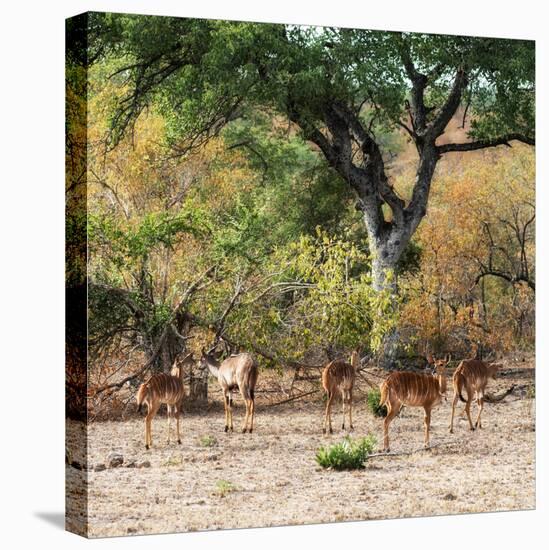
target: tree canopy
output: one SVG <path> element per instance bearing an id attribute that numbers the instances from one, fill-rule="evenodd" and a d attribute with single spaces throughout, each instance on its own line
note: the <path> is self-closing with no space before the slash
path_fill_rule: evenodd
<path id="1" fill-rule="evenodd" d="M 443 154 L 492 147 L 516 140 L 534 144 L 534 47 L 533 42 L 486 38 L 446 36 L 363 30 L 117 15 L 98 15 L 103 32 L 97 33 L 96 48 L 115 53 L 124 60 L 115 73 L 127 86 L 112 116 L 110 142 L 114 146 L 146 107 L 156 101 L 168 121 L 169 136 L 176 154 L 183 154 L 205 142 L 233 119 L 245 118 L 250 109 L 270 109 L 282 115 L 301 130 L 303 137 L 318 147 L 330 167 L 342 177 L 358 195 L 358 207 L 362 210 L 374 259 L 373 270 L 374 286 L 379 290 L 385 286 L 386 272 L 394 269 L 426 211 L 431 182 L 437 162 Z M 409 197 L 402 198 L 395 192 L 386 169 L 387 152 L 382 134 L 403 129 L 418 149 L 415 184 Z M 436 143 L 462 103 L 471 119 L 468 142 Z"/>

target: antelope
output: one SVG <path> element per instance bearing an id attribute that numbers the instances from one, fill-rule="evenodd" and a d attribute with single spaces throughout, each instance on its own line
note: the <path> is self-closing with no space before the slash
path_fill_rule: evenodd
<path id="1" fill-rule="evenodd" d="M 489 379 L 496 379 L 498 369 L 501 365 L 497 363 L 488 364 L 479 360 L 464 360 L 458 366 L 453 376 L 453 385 L 454 393 L 449 431 L 453 434 L 453 428 L 455 409 L 458 399 L 465 403 L 465 407 L 464 412 L 466 412 L 469 424 L 470 430 L 474 431 L 476 427 L 481 428 L 481 415 L 484 403 L 484 392 Z M 478 413 L 475 425 L 472 422 L 470 412 L 471 403 L 476 392 Z M 462 391 L 464 387 L 467 393 L 467 399 L 463 398 Z"/>
<path id="2" fill-rule="evenodd" d="M 345 404 L 349 403 L 349 425 L 351 430 L 354 429 L 352 421 L 352 402 L 353 398 L 352 393 L 357 370 L 359 363 L 358 351 L 353 351 L 351 357 L 351 365 L 342 360 L 334 360 L 327 364 L 322 373 L 322 384 L 327 396 L 327 403 L 324 418 L 323 433 L 326 434 L 326 424 L 328 423 L 330 435 L 333 433 L 331 418 L 331 408 L 333 399 L 338 391 L 341 393 L 342 403 L 342 430 L 345 430 Z"/>
<path id="3" fill-rule="evenodd" d="M 161 373 L 152 375 L 150 379 L 139 387 L 136 398 L 138 407 L 138 412 L 141 412 L 143 404 L 147 404 L 147 413 L 145 421 L 145 447 L 148 451 L 152 443 L 152 433 L 151 431 L 152 421 L 162 404 L 167 404 L 168 430 L 168 445 L 170 442 L 170 420 L 173 415 L 176 419 L 177 441 L 181 445 L 180 431 L 179 427 L 180 415 L 182 411 L 182 402 L 184 398 L 183 369 L 181 366 L 177 366 L 177 359 L 173 365 L 170 374 Z M 192 353 L 186 356 L 182 361 L 183 364 L 192 360 Z"/>
<path id="4" fill-rule="evenodd" d="M 243 353 L 232 355 L 220 363 L 214 356 L 211 349 L 208 353 L 202 348 L 202 357 L 199 365 L 203 368 L 207 367 L 211 374 L 216 377 L 223 392 L 225 415 L 225 432 L 233 431 L 232 392 L 238 389 L 244 400 L 246 408 L 246 413 L 241 433 L 252 433 L 255 413 L 255 388 L 258 376 L 258 368 L 250 353 Z M 248 424 L 250 420 L 249 430 Z"/>
<path id="5" fill-rule="evenodd" d="M 392 372 L 380 386 L 381 395 L 379 404 L 387 406 L 387 415 L 384 420 L 383 429 L 383 451 L 389 452 L 389 425 L 399 412 L 403 405 L 410 406 L 422 406 L 425 412 L 424 419 L 425 434 L 424 441 L 425 448 L 429 447 L 431 412 L 434 407 L 440 403 L 446 392 L 446 375 L 445 370 L 450 358 L 435 360 L 429 353 L 427 362 L 435 367 L 432 374 L 422 374 L 411 372 Z"/>

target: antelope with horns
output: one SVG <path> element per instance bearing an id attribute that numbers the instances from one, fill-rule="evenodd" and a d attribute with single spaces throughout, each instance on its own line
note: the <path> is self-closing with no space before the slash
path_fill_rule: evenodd
<path id="1" fill-rule="evenodd" d="M 230 356 L 220 363 L 213 354 L 213 349 L 207 352 L 202 348 L 202 357 L 199 364 L 203 367 L 207 367 L 212 375 L 217 378 L 218 382 L 222 389 L 224 398 L 225 418 L 225 432 L 233 431 L 233 423 L 232 406 L 233 398 L 231 393 L 235 390 L 239 390 L 245 403 L 246 413 L 241 433 L 252 433 L 255 413 L 255 388 L 258 376 L 258 368 L 250 353 L 242 353 Z"/>
<path id="2" fill-rule="evenodd" d="M 429 445 L 431 410 L 440 403 L 446 392 L 446 366 L 450 360 L 449 356 L 444 360 L 435 360 L 429 353 L 428 359 L 429 364 L 434 366 L 433 374 L 421 374 L 413 372 L 392 372 L 380 386 L 381 393 L 380 404 L 387 407 L 387 415 L 384 420 L 383 429 L 383 450 L 389 453 L 389 425 L 399 412 L 403 405 L 415 407 L 423 406 L 425 413 L 424 419 L 425 435 L 424 444 L 427 449 Z"/>
<path id="3" fill-rule="evenodd" d="M 481 415 L 484 403 L 484 394 L 486 386 L 490 378 L 496 379 L 498 369 L 501 365 L 497 363 L 493 363 L 489 364 L 479 360 L 464 360 L 458 366 L 453 376 L 453 387 L 454 393 L 449 431 L 453 434 L 453 428 L 455 409 L 458 399 L 465 403 L 465 407 L 464 412 L 466 412 L 470 429 L 481 428 Z M 478 414 L 474 426 L 471 419 L 470 411 L 471 403 L 476 392 Z M 462 396 L 463 388 L 467 393 L 467 400 Z"/>
<path id="4" fill-rule="evenodd" d="M 182 402 L 184 398 L 183 370 L 182 365 L 193 360 L 192 353 L 185 356 L 179 367 L 176 360 L 173 365 L 170 374 L 161 373 L 152 375 L 150 379 L 139 387 L 137 395 L 138 412 L 141 412 L 142 404 L 147 404 L 147 413 L 145 421 L 145 447 L 148 450 L 152 444 L 152 430 L 151 432 L 152 421 L 162 404 L 167 404 L 168 430 L 168 445 L 170 441 L 170 421 L 172 416 L 176 417 L 177 440 L 178 444 L 181 444 L 179 424 L 182 410 Z"/>
<path id="5" fill-rule="evenodd" d="M 323 433 L 326 434 L 326 426 L 328 423 L 329 433 L 333 433 L 331 418 L 331 406 L 335 395 L 340 392 L 342 400 L 342 429 L 345 430 L 345 406 L 348 402 L 349 423 L 350 429 L 353 430 L 352 415 L 353 388 L 357 369 L 359 365 L 359 356 L 357 351 L 353 351 L 351 357 L 351 365 L 342 360 L 335 360 L 330 362 L 324 369 L 322 375 L 322 384 L 327 396 L 327 403 L 324 418 Z"/>

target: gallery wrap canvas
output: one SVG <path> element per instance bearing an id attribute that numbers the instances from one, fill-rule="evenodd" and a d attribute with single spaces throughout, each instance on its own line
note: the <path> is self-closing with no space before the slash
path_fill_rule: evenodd
<path id="1" fill-rule="evenodd" d="M 90 12 L 66 20 L 66 529 L 88 538 L 535 509 L 535 45 L 533 41 L 317 26 Z"/>

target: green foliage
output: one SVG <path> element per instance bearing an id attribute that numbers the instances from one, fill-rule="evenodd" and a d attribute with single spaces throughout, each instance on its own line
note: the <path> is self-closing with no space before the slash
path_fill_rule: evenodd
<path id="1" fill-rule="evenodd" d="M 148 257 L 155 249 L 162 248 L 172 249 L 178 239 L 184 234 L 198 235 L 208 233 L 209 227 L 205 216 L 197 207 L 186 211 L 181 211 L 175 214 L 170 212 L 154 212 L 148 213 L 137 223 L 125 223 L 118 218 L 108 215 L 90 213 L 88 220 L 88 239 L 93 251 L 102 245 L 108 245 L 111 249 L 110 259 L 116 267 L 122 267 L 130 260 L 141 260 Z"/>
<path id="2" fill-rule="evenodd" d="M 209 448 L 214 447 L 218 445 L 218 441 L 216 437 L 211 435 L 205 435 L 200 438 L 200 446 Z"/>
<path id="3" fill-rule="evenodd" d="M 352 234 L 335 237 L 318 227 L 314 235 L 304 235 L 275 250 L 261 267 L 260 273 L 252 279 L 257 282 L 231 314 L 228 329 L 229 337 L 246 345 L 266 347 L 272 354 L 306 361 L 309 354 L 330 344 L 341 349 L 360 347 L 364 350 L 376 350 L 380 345 L 384 334 L 395 326 L 398 317 L 389 293 L 373 291 L 370 276 L 370 261 L 367 252 L 356 243 Z M 221 304 L 226 298 L 215 300 Z"/>
<path id="4" fill-rule="evenodd" d="M 367 405 L 371 412 L 376 416 L 381 417 L 385 417 L 387 414 L 387 409 L 385 405 L 380 405 L 380 399 L 381 395 L 379 389 L 371 389 L 367 394 Z"/>
<path id="5" fill-rule="evenodd" d="M 376 438 L 370 434 L 368 436 L 360 439 L 354 440 L 349 436 L 345 437 L 342 442 L 318 449 L 316 456 L 317 463 L 324 468 L 330 468 L 336 470 L 344 470 L 363 469 L 369 454 L 371 454 L 376 443 Z"/>
<path id="6" fill-rule="evenodd" d="M 299 26 L 115 14 L 93 14 L 95 23 L 90 45 L 93 50 L 116 54 L 127 61 L 126 75 L 130 84 L 123 103 L 113 116 L 114 138 L 117 142 L 128 126 L 134 122 L 146 105 L 157 101 L 168 121 L 171 139 L 175 144 L 182 138 L 195 142 L 209 133 L 214 126 L 231 117 L 244 100 L 250 105 L 271 108 L 283 113 L 298 112 L 301 119 L 313 124 L 323 120 L 326 103 L 335 101 L 358 106 L 366 98 L 377 107 L 374 124 L 390 129 L 405 113 L 405 100 L 411 88 L 401 57 L 402 50 L 407 48 L 416 67 L 425 75 L 431 74 L 426 95 L 427 105 L 440 106 L 451 89 L 456 69 L 463 66 L 470 73 L 468 93 L 474 121 L 472 132 L 476 137 L 492 137 L 496 134 L 519 131 L 532 136 L 534 120 L 534 42 L 530 41 Z"/>
<path id="7" fill-rule="evenodd" d="M 230 481 L 222 479 L 216 482 L 215 491 L 219 497 L 223 498 L 227 496 L 238 489 L 238 487 Z"/>
<path id="8" fill-rule="evenodd" d="M 299 309 L 308 321 L 301 337 L 316 343 L 327 341 L 339 346 L 351 348 L 361 345 L 368 345 L 373 350 L 378 349 L 384 334 L 393 327 L 396 320 L 389 307 L 389 296 L 373 291 L 369 270 L 370 264 L 368 255 L 356 244 L 343 238 L 332 237 L 319 228 L 315 237 L 307 236 L 292 244 L 284 252 L 292 278 L 301 281 L 307 288 L 307 294 L 299 305 Z"/>

